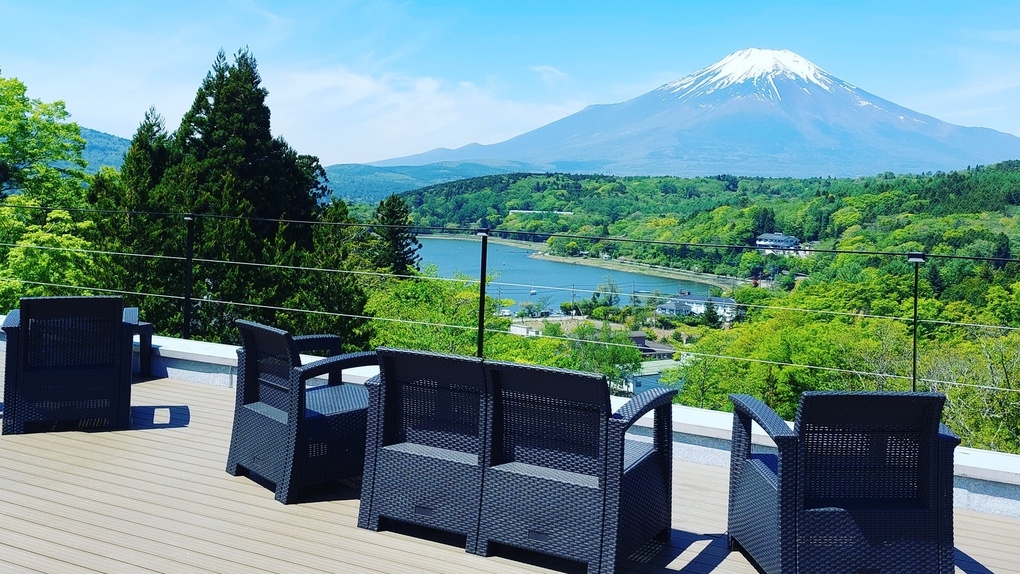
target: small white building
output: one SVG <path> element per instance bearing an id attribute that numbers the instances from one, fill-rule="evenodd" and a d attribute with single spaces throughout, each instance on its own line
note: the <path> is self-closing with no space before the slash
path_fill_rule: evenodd
<path id="1" fill-rule="evenodd" d="M 766 233 L 759 235 L 756 239 L 756 247 L 764 254 L 793 254 L 800 248 L 800 242 L 797 237 L 786 235 L 782 233 Z"/>
<path id="2" fill-rule="evenodd" d="M 721 320 L 728 322 L 735 320 L 738 314 L 738 305 L 734 299 L 725 297 L 717 297 L 691 294 L 687 292 L 672 298 L 668 301 L 657 306 L 655 312 L 659 315 L 675 316 L 698 315 L 704 314 L 708 302 L 711 302 Z"/>
<path id="3" fill-rule="evenodd" d="M 541 331 L 533 328 L 527 325 L 515 323 L 510 326 L 509 331 L 510 334 L 528 337 L 536 337 L 541 335 Z"/>

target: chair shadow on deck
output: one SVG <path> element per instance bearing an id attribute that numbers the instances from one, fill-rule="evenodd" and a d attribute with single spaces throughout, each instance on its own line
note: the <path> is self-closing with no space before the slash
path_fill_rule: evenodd
<path id="1" fill-rule="evenodd" d="M 651 542 L 627 559 L 622 561 L 621 566 L 630 572 L 654 573 L 710 574 L 726 559 L 729 553 L 726 535 L 721 533 L 702 534 L 672 529 L 669 543 Z M 682 568 L 677 560 L 682 557 Z"/>
<path id="2" fill-rule="evenodd" d="M 967 574 L 994 574 L 992 571 L 958 548 L 954 548 L 954 559 L 955 567 Z"/>
<path id="3" fill-rule="evenodd" d="M 617 565 L 618 571 L 630 573 L 655 574 L 711 574 L 726 558 L 729 552 L 725 534 L 701 534 L 673 529 L 668 543 L 651 541 L 628 558 L 620 559 Z M 491 555 L 504 557 L 519 562 L 567 574 L 583 574 L 588 571 L 586 564 L 504 545 L 494 544 Z M 682 567 L 675 562 L 683 555 Z"/>
<path id="4" fill-rule="evenodd" d="M 338 481 L 321 483 L 303 487 L 300 492 L 294 496 L 294 503 L 309 504 L 324 502 L 359 500 L 361 492 L 361 477 L 346 477 Z M 272 491 L 276 487 L 274 482 L 250 470 L 246 476 L 253 482 L 262 487 Z"/>
<path id="5" fill-rule="evenodd" d="M 186 405 L 156 406 L 132 406 L 130 414 L 131 418 L 130 430 L 138 430 L 176 428 L 186 427 L 190 422 L 190 408 Z"/>

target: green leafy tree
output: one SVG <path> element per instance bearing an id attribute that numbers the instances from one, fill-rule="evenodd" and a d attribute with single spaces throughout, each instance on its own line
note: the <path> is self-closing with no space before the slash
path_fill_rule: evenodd
<path id="1" fill-rule="evenodd" d="M 419 276 L 404 280 L 393 278 L 376 285 L 370 293 L 366 313 L 374 317 L 371 347 L 393 346 L 475 356 L 477 350 L 478 286 L 465 276 L 453 281 L 440 279 L 434 264 L 425 268 Z M 510 320 L 496 316 L 496 300 L 486 297 L 486 342 L 508 328 Z"/>
<path id="2" fill-rule="evenodd" d="M 67 121 L 69 116 L 62 101 L 47 103 L 27 97 L 27 87 L 15 78 L 0 77 L 0 194 L 21 193 L 38 201 L 41 205 L 60 207 L 84 207 L 84 197 L 80 189 L 83 182 L 83 173 L 86 163 L 82 156 L 85 143 L 78 125 Z"/>
<path id="3" fill-rule="evenodd" d="M 371 267 L 359 247 L 367 244 L 367 230 L 350 214 L 345 201 L 335 197 L 324 207 L 321 218 L 325 224 L 313 227 L 313 249 L 292 255 L 307 270 L 298 275 L 298 286 L 284 304 L 286 308 L 310 309 L 316 313 L 289 313 L 277 315 L 277 323 L 297 333 L 342 333 L 345 350 L 350 351 L 365 349 L 372 332 L 364 311 L 368 298 L 368 291 L 377 285 L 360 281 L 358 271 Z"/>
<path id="4" fill-rule="evenodd" d="M 95 236 L 94 225 L 79 213 L 68 211 L 86 206 L 83 148 L 85 143 L 76 124 L 70 122 L 63 102 L 45 103 L 28 97 L 25 85 L 16 79 L 0 77 L 0 195 L 6 198 L 0 213 L 0 237 L 5 245 L 0 247 L 0 306 L 13 307 L 20 296 L 31 295 L 39 296 L 82 292 L 68 287 L 103 287 L 110 283 L 106 270 L 109 262 L 84 251 L 95 247 L 89 238 Z"/>
<path id="5" fill-rule="evenodd" d="M 52 210 L 47 213 L 45 225 L 26 224 L 15 246 L 11 248 L 0 267 L 0 307 L 8 309 L 16 307 L 19 298 L 25 296 L 49 296 L 59 294 L 90 294 L 89 290 L 72 289 L 64 286 L 92 286 L 109 284 L 108 276 L 109 260 L 104 255 L 91 253 L 93 245 L 83 238 L 93 224 L 89 221 L 75 222 L 66 210 Z M 6 207 L 0 209 L 0 219 L 11 217 L 12 208 Z"/>
<path id="6" fill-rule="evenodd" d="M 617 393 L 622 393 L 626 387 L 627 380 L 640 370 L 641 353 L 625 331 L 613 329 L 609 323 L 603 323 L 600 328 L 589 322 L 584 322 L 568 335 L 568 344 L 569 352 L 555 358 L 553 366 L 591 372 L 599 372 L 606 375 L 612 390 Z"/>

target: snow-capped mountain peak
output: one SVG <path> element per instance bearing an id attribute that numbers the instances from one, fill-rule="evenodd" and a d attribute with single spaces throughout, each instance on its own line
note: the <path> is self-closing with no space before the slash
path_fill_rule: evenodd
<path id="1" fill-rule="evenodd" d="M 416 165 L 446 161 L 497 161 L 531 165 L 527 170 L 636 175 L 706 175 L 724 173 L 781 177 L 854 176 L 887 172 L 908 173 L 955 169 L 1020 157 L 1020 138 L 986 129 L 955 126 L 901 106 L 849 84 L 789 50 L 744 49 L 679 80 L 620 103 L 592 105 L 576 113 L 503 142 L 442 151 L 389 160 L 388 165 Z"/>
<path id="2" fill-rule="evenodd" d="M 754 86 L 756 94 L 773 101 L 783 99 L 775 82 L 781 78 L 819 87 L 830 93 L 837 84 L 852 90 L 853 86 L 843 83 L 803 57 L 791 51 L 750 48 L 732 53 L 718 62 L 681 79 L 662 86 L 659 90 L 674 94 L 677 99 L 684 100 L 694 97 L 707 95 L 717 91 L 749 83 Z"/>

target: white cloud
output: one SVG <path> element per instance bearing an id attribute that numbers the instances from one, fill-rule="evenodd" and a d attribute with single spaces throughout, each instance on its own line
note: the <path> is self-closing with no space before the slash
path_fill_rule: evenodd
<path id="1" fill-rule="evenodd" d="M 539 74 L 540 77 L 547 86 L 554 87 L 558 85 L 569 78 L 568 74 L 550 65 L 540 65 L 530 67 L 529 69 Z"/>
<path id="2" fill-rule="evenodd" d="M 948 122 L 965 126 L 986 127 L 1020 136 L 1020 109 L 1015 105 L 1020 99 L 1020 50 L 1004 46 L 1000 43 L 1013 36 L 1020 47 L 1020 31 L 986 31 L 981 31 L 981 40 L 1000 38 L 995 46 L 969 44 L 947 48 L 944 71 L 937 76 L 936 88 L 913 92 L 903 97 L 898 103 Z M 971 30 L 964 35 L 974 37 L 978 32 Z"/>
<path id="3" fill-rule="evenodd" d="M 581 109 L 584 104 L 575 100 L 552 103 L 515 101 L 501 97 L 494 89 L 467 82 L 449 83 L 432 78 L 391 74 L 372 76 L 342 68 L 309 71 L 263 68 L 262 72 L 265 87 L 269 88 L 274 133 L 281 135 L 299 152 L 317 155 L 323 164 L 368 162 L 424 152 L 440 147 L 456 148 L 471 143 L 496 143 L 541 126 Z"/>

